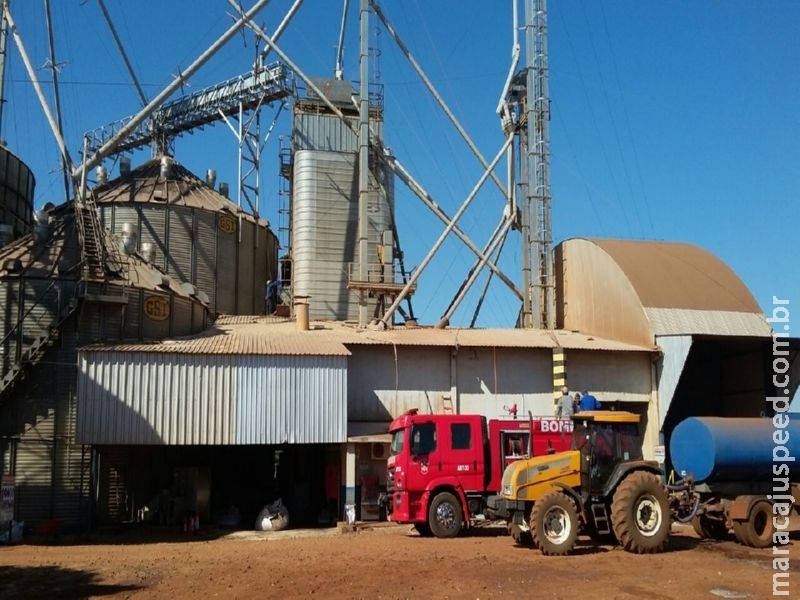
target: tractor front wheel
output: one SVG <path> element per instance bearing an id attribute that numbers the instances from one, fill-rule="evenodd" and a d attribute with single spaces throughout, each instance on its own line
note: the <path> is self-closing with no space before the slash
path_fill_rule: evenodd
<path id="1" fill-rule="evenodd" d="M 575 544 L 579 528 L 579 521 L 574 501 L 564 493 L 556 491 L 547 494 L 534 503 L 530 518 L 531 531 L 534 543 L 544 555 L 557 556 L 566 555 L 571 552 Z"/>

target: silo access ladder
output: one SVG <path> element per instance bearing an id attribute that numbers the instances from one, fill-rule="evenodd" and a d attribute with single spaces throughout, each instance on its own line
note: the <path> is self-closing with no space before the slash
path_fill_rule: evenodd
<path id="1" fill-rule="evenodd" d="M 99 219 L 93 191 L 89 191 L 82 201 L 75 201 L 75 219 L 77 224 L 82 260 L 82 276 L 87 281 L 105 281 L 108 274 L 115 275 L 127 281 L 127 262 L 123 257 L 115 240 L 107 239 L 108 235 L 104 230 Z"/>
<path id="2" fill-rule="evenodd" d="M 102 226 L 99 221 L 96 205 L 94 201 L 93 195 L 90 191 L 82 200 L 75 200 L 75 219 L 78 231 L 82 260 L 82 276 L 88 280 L 105 280 L 105 265 L 104 246 L 102 238 Z"/>

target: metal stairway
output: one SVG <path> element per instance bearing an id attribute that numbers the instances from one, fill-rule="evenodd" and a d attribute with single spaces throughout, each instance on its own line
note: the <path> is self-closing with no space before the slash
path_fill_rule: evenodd
<path id="1" fill-rule="evenodd" d="M 105 280 L 105 246 L 103 242 L 103 231 L 99 219 L 93 193 L 89 192 L 83 199 L 75 201 L 75 221 L 77 228 L 82 261 L 82 275 L 87 280 Z"/>
<path id="2" fill-rule="evenodd" d="M 51 322 L 43 326 L 37 322 L 37 313 L 33 310 L 39 306 L 38 301 L 32 305 L 9 333 L 0 343 L 3 348 L 8 340 L 14 338 L 18 340 L 16 360 L 4 374 L 0 382 L 0 396 L 14 384 L 24 372 L 26 367 L 37 363 L 40 358 L 58 336 L 61 326 L 75 311 L 79 305 L 77 297 L 73 297 L 60 309 Z M 25 332 L 30 329 L 38 332 L 32 342 L 23 347 Z M 54 279 L 42 295 L 43 298 L 56 286 L 57 280 Z"/>

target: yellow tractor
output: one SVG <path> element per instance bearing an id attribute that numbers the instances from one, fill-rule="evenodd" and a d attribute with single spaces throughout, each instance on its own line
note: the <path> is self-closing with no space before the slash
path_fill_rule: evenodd
<path id="1" fill-rule="evenodd" d="M 570 553 L 580 532 L 588 533 L 594 540 L 615 539 L 628 551 L 639 554 L 660 552 L 667 540 L 671 525 L 670 497 L 662 479 L 658 463 L 642 460 L 638 415 L 621 411 L 588 411 L 574 415 L 571 450 L 514 462 L 504 470 L 501 495 L 493 501 L 496 516 L 507 519 L 510 534 L 519 542 L 529 534 L 544 555 L 564 555 Z"/>

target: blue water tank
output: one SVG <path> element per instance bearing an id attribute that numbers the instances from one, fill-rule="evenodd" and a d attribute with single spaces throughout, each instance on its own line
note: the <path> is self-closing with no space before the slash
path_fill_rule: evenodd
<path id="1" fill-rule="evenodd" d="M 778 445 L 772 437 L 776 430 L 772 418 L 758 418 L 690 417 L 678 424 L 673 431 L 669 443 L 670 456 L 675 470 L 682 475 L 693 474 L 697 482 L 718 482 L 768 480 L 773 477 L 773 453 Z M 777 450 L 778 458 L 774 464 L 786 463 L 789 467 L 792 481 L 797 481 L 800 474 L 800 420 L 791 421 L 784 430 L 789 436 L 785 444 L 786 454 L 796 460 L 783 459 L 783 450 Z"/>

